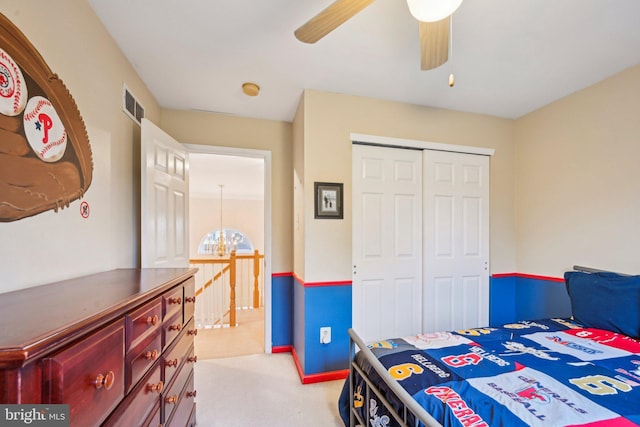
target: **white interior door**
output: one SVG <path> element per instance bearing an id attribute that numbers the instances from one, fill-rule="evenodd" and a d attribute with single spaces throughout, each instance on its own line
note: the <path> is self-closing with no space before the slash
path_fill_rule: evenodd
<path id="1" fill-rule="evenodd" d="M 147 119 L 142 119 L 141 150 L 141 262 L 143 268 L 178 267 L 189 267 L 189 244 L 188 231 L 189 207 L 188 152 L 186 148 Z"/>
<path id="2" fill-rule="evenodd" d="M 420 150 L 399 149 L 353 144 L 352 148 L 353 164 L 352 178 L 353 190 L 353 222 L 352 226 L 353 262 L 352 288 L 353 326 L 364 340 L 369 341 L 412 334 L 421 329 L 422 239 L 422 156 Z"/>
<path id="3" fill-rule="evenodd" d="M 424 249 L 423 332 L 463 329 L 488 325 L 489 281 L 489 156 L 424 150 Z"/>

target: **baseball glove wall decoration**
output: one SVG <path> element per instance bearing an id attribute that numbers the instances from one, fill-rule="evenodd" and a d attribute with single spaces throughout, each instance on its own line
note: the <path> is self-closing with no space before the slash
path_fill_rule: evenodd
<path id="1" fill-rule="evenodd" d="M 19 29 L 0 13 L 0 222 L 9 222 L 36 215 L 52 209 L 56 212 L 68 206 L 72 201 L 82 198 L 91 184 L 93 169 L 92 153 L 85 125 L 75 102 L 68 90 L 58 76 L 52 72 L 39 53 Z"/>

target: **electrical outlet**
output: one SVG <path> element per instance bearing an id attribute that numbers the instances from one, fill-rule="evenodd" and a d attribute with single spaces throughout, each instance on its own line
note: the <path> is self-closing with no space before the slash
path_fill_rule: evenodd
<path id="1" fill-rule="evenodd" d="M 329 344 L 331 341 L 331 327 L 321 327 L 320 330 L 320 343 L 323 344 Z"/>

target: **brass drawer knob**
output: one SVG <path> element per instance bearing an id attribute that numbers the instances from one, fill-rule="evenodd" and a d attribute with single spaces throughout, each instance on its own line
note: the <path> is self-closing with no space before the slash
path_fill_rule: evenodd
<path id="1" fill-rule="evenodd" d="M 182 324 L 180 323 L 176 324 L 174 324 L 169 326 L 168 329 L 169 331 L 178 330 L 176 331 L 181 331 L 182 327 Z"/>
<path id="2" fill-rule="evenodd" d="M 148 360 L 156 360 L 156 359 L 158 356 L 158 352 L 155 348 L 153 351 L 148 351 L 144 354 L 144 358 Z"/>
<path id="3" fill-rule="evenodd" d="M 169 367 L 174 366 L 172 367 L 177 367 L 178 362 L 178 358 L 176 358 L 172 360 L 166 360 L 165 362 L 165 366 Z"/>
<path id="4" fill-rule="evenodd" d="M 161 381 L 156 384 L 148 384 L 147 386 L 147 390 L 151 392 L 155 392 L 159 393 L 162 391 L 163 387 L 163 382 Z"/>
<path id="5" fill-rule="evenodd" d="M 107 390 L 111 389 L 115 381 L 115 375 L 113 371 L 110 371 L 105 374 L 101 374 L 97 375 L 93 383 L 96 389 L 99 389 L 103 387 Z"/>
<path id="6" fill-rule="evenodd" d="M 187 360 L 188 362 L 193 363 L 197 362 L 197 355 L 193 355 L 195 356 L 188 357 Z"/>
<path id="7" fill-rule="evenodd" d="M 146 324 L 150 326 L 154 326 L 158 324 L 159 321 L 159 317 L 156 315 L 152 316 L 154 317 L 148 316 L 146 320 Z"/>
<path id="8" fill-rule="evenodd" d="M 196 299 L 196 297 L 194 296 L 190 297 L 185 297 L 185 302 L 188 303 L 195 303 Z"/>
<path id="9" fill-rule="evenodd" d="M 168 396 L 165 398 L 165 402 L 169 404 L 173 404 L 177 403 L 178 399 L 178 395 L 176 394 L 172 396 Z"/>
<path id="10" fill-rule="evenodd" d="M 190 329 L 192 330 L 188 330 L 187 333 L 189 335 L 195 335 L 193 336 L 197 335 L 198 331 L 197 329 Z"/>
<path id="11" fill-rule="evenodd" d="M 187 392 L 186 395 L 188 397 L 193 397 L 195 398 L 197 394 L 197 391 L 195 390 L 193 391 Z"/>
<path id="12" fill-rule="evenodd" d="M 182 298 L 180 297 L 176 297 L 178 298 L 169 298 L 168 300 L 169 304 L 182 304 Z"/>

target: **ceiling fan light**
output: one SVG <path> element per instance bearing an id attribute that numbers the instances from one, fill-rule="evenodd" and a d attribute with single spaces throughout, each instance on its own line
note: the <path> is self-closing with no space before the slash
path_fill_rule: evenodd
<path id="1" fill-rule="evenodd" d="M 463 0 L 406 0 L 410 11 L 414 18 L 420 21 L 427 22 L 434 22 L 439 21 L 451 15 L 461 4 Z"/>

